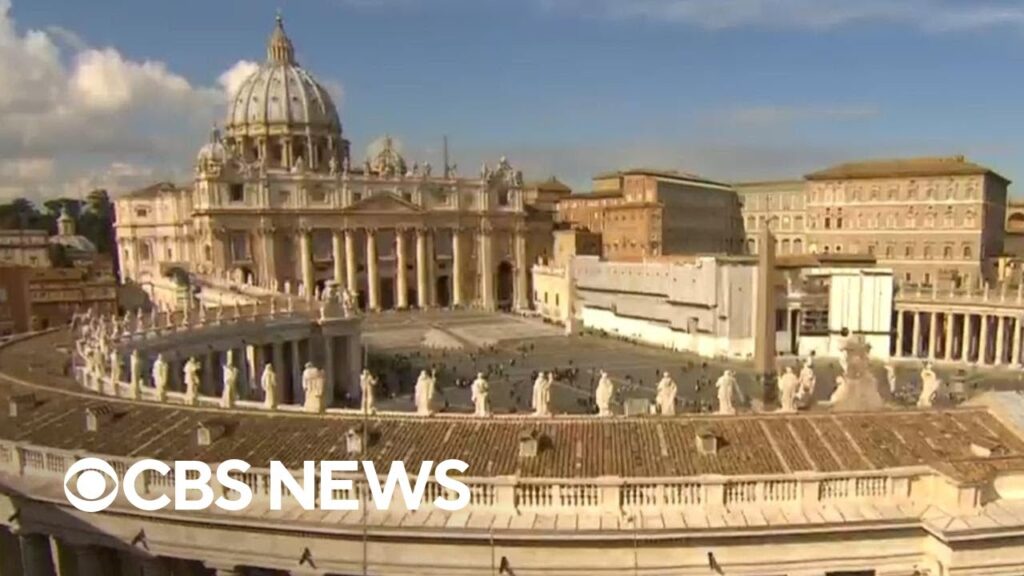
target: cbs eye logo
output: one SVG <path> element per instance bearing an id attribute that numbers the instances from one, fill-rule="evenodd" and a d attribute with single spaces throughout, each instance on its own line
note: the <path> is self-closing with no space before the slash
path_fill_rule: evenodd
<path id="1" fill-rule="evenodd" d="M 116 473 L 112 466 L 104 460 L 90 457 L 77 461 L 67 470 L 64 480 L 64 491 L 67 499 L 76 509 L 86 512 L 98 512 L 104 510 L 112 504 L 117 495 L 119 487 L 119 481 Z"/>

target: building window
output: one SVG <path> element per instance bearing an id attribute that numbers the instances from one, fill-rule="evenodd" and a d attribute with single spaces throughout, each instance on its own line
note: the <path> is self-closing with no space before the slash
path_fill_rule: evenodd
<path id="1" fill-rule="evenodd" d="M 885 251 L 885 257 L 890 259 L 894 257 L 895 250 L 893 245 L 887 245 Z"/>
<path id="2" fill-rule="evenodd" d="M 793 242 L 793 254 L 801 254 L 803 250 L 803 244 L 801 239 L 795 239 Z"/>
<path id="3" fill-rule="evenodd" d="M 965 259 L 969 259 L 973 258 L 973 253 L 972 249 L 970 245 L 964 245 L 962 251 L 964 260 Z"/>
<path id="4" fill-rule="evenodd" d="M 953 257 L 953 247 L 951 246 L 945 246 L 943 250 L 943 258 L 946 259 L 952 259 Z"/>
<path id="5" fill-rule="evenodd" d="M 933 256 L 932 255 L 931 247 L 926 245 L 923 249 L 923 256 L 925 259 L 929 259 Z"/>
<path id="6" fill-rule="evenodd" d="M 311 202 L 320 203 L 326 202 L 327 198 L 327 193 L 322 187 L 318 186 L 313 188 L 310 192 L 310 198 Z"/>
<path id="7" fill-rule="evenodd" d="M 251 259 L 249 248 L 248 235 L 246 232 L 238 231 L 240 232 L 231 232 L 230 237 L 230 248 L 233 261 L 247 261 Z"/>
<path id="8" fill-rule="evenodd" d="M 151 261 L 152 255 L 151 248 L 149 244 L 144 242 L 139 245 L 139 257 L 142 261 L 147 262 Z"/>
<path id="9" fill-rule="evenodd" d="M 237 203 L 244 202 L 244 186 L 241 184 L 231 184 L 229 187 L 229 200 L 233 203 Z"/>
<path id="10" fill-rule="evenodd" d="M 914 254 L 913 253 L 913 246 L 908 244 L 905 248 L 905 258 L 912 258 Z"/>
<path id="11" fill-rule="evenodd" d="M 148 209 L 146 208 L 136 208 L 135 212 L 135 216 L 139 218 L 147 218 L 148 216 Z"/>

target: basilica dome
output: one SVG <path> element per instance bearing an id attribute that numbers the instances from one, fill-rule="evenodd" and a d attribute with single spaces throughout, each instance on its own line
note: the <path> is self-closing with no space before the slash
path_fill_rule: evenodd
<path id="1" fill-rule="evenodd" d="M 255 72 L 242 82 L 230 101 L 225 126 L 225 143 L 244 159 L 250 161 L 266 158 L 270 166 L 281 165 L 288 168 L 301 157 L 307 166 L 311 164 L 325 167 L 331 158 L 340 163 L 347 155 L 347 143 L 341 136 L 342 128 L 334 102 L 326 89 L 308 72 L 296 63 L 293 44 L 285 32 L 280 15 L 267 44 L 267 60 Z"/>

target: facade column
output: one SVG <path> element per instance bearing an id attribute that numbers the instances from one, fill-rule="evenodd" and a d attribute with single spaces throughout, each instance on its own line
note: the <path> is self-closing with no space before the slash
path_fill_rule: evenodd
<path id="1" fill-rule="evenodd" d="M 952 359 L 953 345 L 954 323 L 955 317 L 952 313 L 946 312 L 944 315 L 945 331 L 944 354 L 944 359 L 949 362 Z"/>
<path id="2" fill-rule="evenodd" d="M 913 323 L 912 326 L 912 357 L 917 358 L 920 356 L 921 346 L 921 313 L 915 310 L 912 314 Z"/>
<path id="3" fill-rule="evenodd" d="M 462 240 L 462 231 L 458 228 L 452 228 L 452 303 L 454 307 L 461 307 L 464 303 L 463 285 L 464 281 L 463 275 L 464 259 Z"/>
<path id="4" fill-rule="evenodd" d="M 978 363 L 983 365 L 987 363 L 988 336 L 989 328 L 987 315 L 982 314 L 980 317 L 980 330 L 978 346 Z"/>
<path id="5" fill-rule="evenodd" d="M 108 571 L 99 548 L 95 546 L 81 545 L 70 546 L 71 551 L 74 556 L 75 573 L 81 576 L 96 574 L 106 574 Z"/>
<path id="6" fill-rule="evenodd" d="M 333 230 L 332 235 L 333 280 L 338 288 L 343 288 L 345 284 L 344 265 L 345 261 L 344 246 L 344 236 L 341 230 Z"/>
<path id="7" fill-rule="evenodd" d="M 515 279 L 515 301 L 514 308 L 518 310 L 525 310 L 529 309 L 528 281 L 528 267 L 526 249 L 526 237 L 522 230 L 516 230 L 514 237 Z"/>
<path id="8" fill-rule="evenodd" d="M 1011 337 L 1011 362 L 1012 366 L 1017 367 L 1021 365 L 1021 343 L 1020 339 L 1021 333 L 1021 318 L 1016 316 L 1013 320 L 1013 331 Z"/>
<path id="9" fill-rule="evenodd" d="M 346 283 L 345 288 L 354 294 L 358 294 L 357 281 L 356 247 L 355 246 L 355 231 L 347 228 L 344 232 Z"/>
<path id="10" fill-rule="evenodd" d="M 335 395 L 335 391 L 337 375 L 336 375 L 335 342 L 335 336 L 324 335 L 323 340 L 325 356 L 324 359 L 324 371 L 326 379 L 326 384 L 323 393 L 324 406 L 327 408 L 332 406 Z"/>
<path id="11" fill-rule="evenodd" d="M 495 289 L 494 276 L 495 272 L 493 264 L 493 241 L 491 231 L 488 226 L 480 230 L 478 237 L 478 242 L 480 283 L 479 287 L 480 295 L 480 305 L 486 310 L 493 310 L 496 308 L 495 299 Z"/>
<path id="12" fill-rule="evenodd" d="M 938 336 L 938 313 L 933 311 L 930 315 L 928 341 L 928 358 L 934 361 L 937 344 Z"/>
<path id="13" fill-rule="evenodd" d="M 902 357 L 904 354 L 904 336 L 905 314 L 903 310 L 899 310 L 897 313 L 897 328 L 895 352 L 895 357 Z"/>
<path id="14" fill-rule="evenodd" d="M 211 351 L 203 356 L 202 361 L 203 362 L 201 374 L 202 384 L 202 388 L 201 392 L 203 395 L 212 396 L 216 395 L 217 383 L 215 376 L 217 368 L 217 352 Z"/>
<path id="15" fill-rule="evenodd" d="M 995 350 L 994 365 L 999 365 L 1003 363 L 1003 357 L 1005 349 L 1005 317 L 1001 316 L 996 316 L 996 335 Z"/>
<path id="16" fill-rule="evenodd" d="M 53 561 L 49 536 L 41 534 L 20 534 L 21 560 L 24 576 L 56 576 L 55 567 Z"/>
<path id="17" fill-rule="evenodd" d="M 423 229 L 416 229 L 416 260 L 417 282 L 417 303 L 419 308 L 424 310 L 428 305 L 428 293 L 427 258 L 426 231 Z"/>
<path id="18" fill-rule="evenodd" d="M 366 268 L 366 272 L 368 288 L 368 308 L 372 311 L 378 311 L 381 309 L 380 298 L 380 288 L 377 257 L 378 259 L 376 239 L 377 241 L 377 235 L 375 230 L 367 230 L 366 235 L 366 255 L 367 261 Z"/>
<path id="19" fill-rule="evenodd" d="M 399 228 L 395 230 L 396 238 L 396 276 L 397 306 L 400 310 L 409 308 L 408 295 L 407 256 L 406 229 Z"/>
<path id="20" fill-rule="evenodd" d="M 265 226 L 258 229 L 258 236 L 261 246 L 260 252 L 262 261 L 260 266 L 263 286 L 269 289 L 273 287 L 275 281 L 278 279 L 276 261 L 276 254 L 275 229 L 271 226 Z"/>
<path id="21" fill-rule="evenodd" d="M 960 360 L 962 362 L 969 362 L 970 354 L 971 330 L 970 331 L 971 319 L 971 314 L 963 314 L 963 320 L 961 341 Z"/>
<path id="22" fill-rule="evenodd" d="M 426 260 L 427 272 L 427 287 L 428 303 L 430 307 L 436 307 L 438 302 L 437 299 L 437 253 L 435 247 L 435 236 L 432 230 L 428 230 L 426 234 L 426 240 L 427 256 Z"/>
<path id="23" fill-rule="evenodd" d="M 304 401 L 304 394 L 302 391 L 302 374 L 304 367 L 301 356 L 300 343 L 298 339 L 290 341 L 290 350 L 292 361 L 291 367 L 292 369 L 292 376 L 290 393 L 290 399 L 292 404 L 302 404 Z"/>
<path id="24" fill-rule="evenodd" d="M 300 233 L 301 269 L 302 281 L 305 291 L 305 297 L 310 301 L 313 297 L 315 289 L 313 263 L 311 230 L 301 228 Z"/>

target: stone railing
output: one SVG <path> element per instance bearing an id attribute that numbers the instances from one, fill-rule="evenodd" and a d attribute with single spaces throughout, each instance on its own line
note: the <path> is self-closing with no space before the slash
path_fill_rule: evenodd
<path id="1" fill-rule="evenodd" d="M 894 297 L 894 302 L 898 308 L 904 304 L 930 304 L 964 306 L 986 306 L 1024 309 L 1024 283 L 1011 290 L 1006 284 L 993 288 L 987 285 L 981 288 L 947 289 L 940 289 L 936 286 L 905 286 L 898 289 Z"/>
<path id="2" fill-rule="evenodd" d="M 671 510 L 684 511 L 689 510 L 761 508 L 773 506 L 802 506 L 820 509 L 829 505 L 867 503 L 896 506 L 940 502 L 961 510 L 977 505 L 977 499 L 960 493 L 976 488 L 954 486 L 926 466 L 872 471 L 832 473 L 803 472 L 776 476 L 767 475 L 734 477 L 714 476 L 662 479 L 626 479 L 615 477 L 584 479 L 544 479 L 507 476 L 491 477 L 458 477 L 470 489 L 469 509 L 497 513 L 517 513 L 633 516 L 638 513 Z M 0 472 L 32 480 L 51 480 L 63 483 L 67 468 L 87 454 L 0 440 Z M 268 508 L 271 474 L 265 468 L 250 468 L 247 472 L 231 476 L 250 487 L 254 497 L 249 509 L 257 516 Z M 139 478 L 138 493 L 149 499 L 162 494 L 174 497 L 174 477 L 148 472 Z M 431 510 L 437 497 L 454 500 L 457 496 L 431 478 L 427 483 L 420 509 Z M 369 499 L 365 478 L 359 475 L 335 475 L 335 479 L 353 479 L 353 490 L 334 494 L 334 498 Z M 95 455 L 109 462 L 120 477 L 137 459 Z M 405 511 L 405 502 L 397 493 L 391 509 Z M 283 503 L 285 508 L 299 505 L 285 489 Z M 225 489 L 214 481 L 211 485 L 216 495 L 225 495 Z M 317 475 L 315 490 L 318 506 L 320 501 L 320 479 Z M 302 483 L 302 470 L 292 470 L 292 476 Z M 406 462 L 407 470 L 416 468 L 415 463 Z M 347 458 L 358 460 L 359 454 L 349 454 Z"/>

